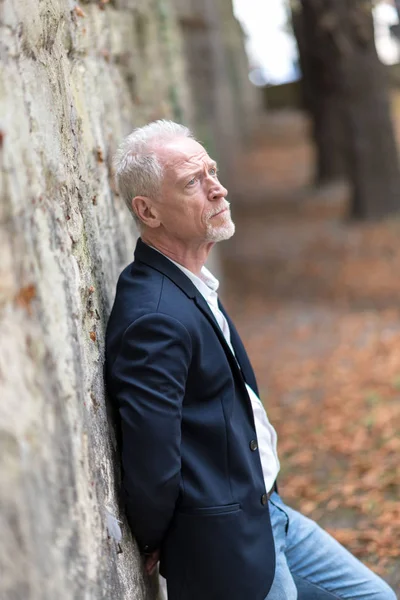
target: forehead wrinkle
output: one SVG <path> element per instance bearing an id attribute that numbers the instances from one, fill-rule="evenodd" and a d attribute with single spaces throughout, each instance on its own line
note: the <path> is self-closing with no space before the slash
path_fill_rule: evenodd
<path id="1" fill-rule="evenodd" d="M 216 162 L 209 156 L 206 150 L 202 146 L 195 154 L 186 149 L 182 149 L 173 145 L 169 145 L 154 144 L 153 148 L 157 154 L 166 176 L 171 182 L 171 178 L 177 181 L 191 173 L 196 169 L 200 171 L 206 166 L 216 166 Z"/>
<path id="2" fill-rule="evenodd" d="M 205 167 L 216 166 L 216 162 L 209 157 L 207 153 L 204 153 L 199 155 L 190 157 L 186 160 L 184 160 L 176 165 L 174 166 L 181 167 L 186 171 L 192 171 L 194 167 L 196 169 L 201 170 Z"/>
<path id="3" fill-rule="evenodd" d="M 207 157 L 207 153 L 203 152 L 197 154 L 188 156 L 187 155 L 183 157 L 177 157 L 177 160 L 175 166 L 181 166 L 183 167 L 188 166 L 189 168 L 193 166 L 201 166 L 201 163 L 205 163 L 204 162 L 205 157 Z"/>

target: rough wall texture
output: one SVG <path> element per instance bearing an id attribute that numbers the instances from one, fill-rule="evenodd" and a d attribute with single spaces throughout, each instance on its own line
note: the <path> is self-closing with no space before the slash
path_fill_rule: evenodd
<path id="1" fill-rule="evenodd" d="M 76 5 L 72 0 L 3 0 L 0 4 L 0 392 L 0 597 L 9 600 L 155 599 L 157 584 L 144 578 L 137 549 L 118 505 L 118 457 L 112 419 L 105 400 L 102 375 L 104 331 L 119 271 L 131 260 L 136 237 L 131 218 L 113 186 L 112 157 L 119 142 L 133 127 L 162 116 L 197 125 L 197 134 L 222 154 L 226 151 L 224 164 L 229 165 L 229 154 L 242 134 L 236 131 L 236 122 L 243 118 L 244 104 L 232 99 L 233 85 L 227 62 L 228 48 L 231 68 L 236 68 L 235 57 L 243 61 L 243 49 L 239 30 L 232 48 L 226 41 L 237 26 L 229 10 L 231 0 L 184 2 L 173 11 L 170 0 L 95 0 Z M 120 545 L 118 527 L 114 517 L 120 518 L 123 536 Z M 186 86 L 185 73 L 195 73 Z"/>
<path id="2" fill-rule="evenodd" d="M 248 77 L 248 64 L 244 46 L 244 36 L 240 25 L 233 14 L 232 0 L 172 0 L 181 29 L 185 48 L 187 75 L 192 95 L 196 100 L 193 109 L 193 119 L 199 136 L 213 154 L 218 158 L 224 179 L 229 184 L 234 183 L 232 167 L 238 152 L 249 134 L 255 127 L 258 115 L 261 110 L 261 97 L 259 91 L 250 84 Z"/>
<path id="3" fill-rule="evenodd" d="M 157 0 L 84 3 L 79 7 L 67 0 L 4 0 L 0 5 L 1 70 L 0 103 L 1 126 L 0 291 L 0 531 L 0 597 L 8 600 L 119 599 L 150 599 L 156 596 L 151 583 L 144 581 L 136 548 L 117 505 L 115 445 L 104 398 L 102 367 L 104 329 L 119 269 L 131 260 L 135 239 L 132 222 L 119 197 L 113 193 L 111 158 L 120 139 L 136 125 L 161 116 L 189 120 L 187 94 L 183 81 L 179 31 L 170 17 L 168 2 Z M 112 536 L 112 519 L 107 530 L 107 510 L 122 520 L 122 554 Z"/>

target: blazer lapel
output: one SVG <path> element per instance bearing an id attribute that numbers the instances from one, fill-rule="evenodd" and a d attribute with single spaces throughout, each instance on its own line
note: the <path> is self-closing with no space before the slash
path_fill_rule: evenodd
<path id="1" fill-rule="evenodd" d="M 188 297 L 193 299 L 198 292 L 197 289 L 187 276 L 174 264 L 162 254 L 146 244 L 139 237 L 135 252 L 135 261 L 139 261 L 146 264 L 171 279 Z"/>
<path id="2" fill-rule="evenodd" d="M 157 270 L 170 279 L 179 287 L 184 291 L 186 295 L 194 301 L 198 308 L 208 320 L 212 326 L 220 342 L 223 347 L 234 375 L 244 391 L 248 400 L 246 404 L 251 421 L 254 426 L 254 415 L 245 385 L 246 381 L 256 392 L 257 388 L 254 376 L 251 377 L 252 370 L 242 343 L 232 323 L 223 309 L 223 312 L 227 319 L 231 331 L 233 346 L 238 353 L 235 357 L 226 341 L 222 331 L 215 318 L 207 302 L 192 282 L 179 268 L 163 255 L 146 244 L 139 237 L 135 252 L 135 259 L 148 265 Z"/>
<path id="3" fill-rule="evenodd" d="M 231 342 L 235 352 L 236 357 L 242 370 L 244 378 L 248 385 L 252 388 L 255 393 L 259 396 L 258 388 L 254 372 L 246 351 L 239 335 L 232 321 L 219 300 L 218 299 L 219 306 L 221 311 L 227 320 L 230 330 L 231 338 Z"/>
<path id="4" fill-rule="evenodd" d="M 193 283 L 179 268 L 163 255 L 146 244 L 139 237 L 135 253 L 135 259 L 147 264 L 157 270 L 170 279 L 179 287 L 183 290 L 188 297 L 194 300 L 197 306 L 208 319 L 225 350 L 229 358 L 233 355 L 217 322 L 208 304 L 202 295 Z M 234 359 L 235 366 L 234 367 L 240 374 L 240 369 Z"/>
<path id="5" fill-rule="evenodd" d="M 202 295 L 198 292 L 195 297 L 195 302 L 197 306 L 210 322 L 226 353 L 233 371 L 243 379 L 241 373 L 240 368 L 237 361 L 230 348 L 221 329 L 214 316 L 208 304 Z"/>

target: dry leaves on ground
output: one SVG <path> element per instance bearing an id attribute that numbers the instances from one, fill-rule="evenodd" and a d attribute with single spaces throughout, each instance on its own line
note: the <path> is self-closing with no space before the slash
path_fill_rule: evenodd
<path id="1" fill-rule="evenodd" d="M 355 554 L 386 578 L 395 588 L 400 586 L 400 504 L 399 499 L 400 409 L 400 223 L 396 220 L 374 225 L 354 225 L 332 218 L 315 220 L 286 217 L 275 219 L 266 199 L 265 206 L 251 205 L 237 220 L 237 235 L 226 247 L 224 262 L 226 272 L 225 301 L 246 345 L 256 372 L 263 401 L 279 435 L 279 451 L 281 462 L 280 488 L 287 501 L 318 521 Z"/>

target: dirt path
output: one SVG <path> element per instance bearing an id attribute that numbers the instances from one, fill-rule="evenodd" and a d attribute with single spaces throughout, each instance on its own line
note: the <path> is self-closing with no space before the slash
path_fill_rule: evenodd
<path id="1" fill-rule="evenodd" d="M 339 186 L 317 192 L 309 190 L 314 159 L 304 123 L 298 115 L 284 115 L 266 122 L 254 146 L 238 163 L 233 212 L 238 231 L 232 240 L 224 245 L 225 302 L 243 337 L 256 370 L 265 406 L 278 431 L 281 462 L 281 489 L 286 499 L 330 529 L 335 536 L 400 591 L 400 468 L 400 219 L 377 225 L 351 225 L 343 219 L 346 209 L 346 188 Z"/>

